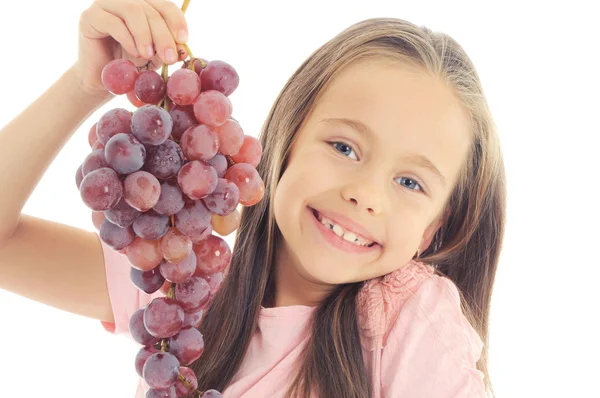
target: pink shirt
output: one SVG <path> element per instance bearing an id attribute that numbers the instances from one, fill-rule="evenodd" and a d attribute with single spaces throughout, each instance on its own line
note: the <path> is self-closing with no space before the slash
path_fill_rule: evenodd
<path id="1" fill-rule="evenodd" d="M 483 346 L 481 339 L 462 313 L 457 289 L 453 282 L 434 274 L 432 266 L 412 261 L 404 267 L 385 276 L 368 281 L 357 297 L 357 304 L 364 357 L 372 376 L 375 397 L 443 398 L 448 397 L 485 398 L 483 373 L 475 368 Z M 291 381 L 288 375 L 309 336 L 308 321 L 314 307 L 300 306 L 261 308 L 258 325 L 240 369 L 228 387 L 222 392 L 225 398 L 282 398 Z M 136 310 L 145 306 L 154 298 L 165 296 L 159 291 L 151 295 L 141 292 L 132 284 L 129 276 L 130 266 L 127 258 L 103 244 L 108 290 L 114 313 L 115 324 L 101 322 L 110 333 L 128 333 L 129 318 Z M 143 398 L 147 386 L 140 377 L 136 398 Z"/>

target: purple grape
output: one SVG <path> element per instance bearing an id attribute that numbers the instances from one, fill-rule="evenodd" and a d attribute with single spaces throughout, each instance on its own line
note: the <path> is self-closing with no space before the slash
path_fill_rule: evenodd
<path id="1" fill-rule="evenodd" d="M 141 169 L 146 159 L 146 148 L 133 135 L 124 133 L 119 133 L 109 139 L 104 150 L 106 161 L 115 171 L 121 174 L 129 174 Z"/>
<path id="2" fill-rule="evenodd" d="M 148 294 L 152 294 L 159 290 L 164 283 L 165 279 L 161 274 L 159 268 L 157 267 L 149 271 L 143 271 L 131 266 L 130 274 L 130 278 L 134 285 L 139 289 L 144 292 Z"/>
<path id="3" fill-rule="evenodd" d="M 148 357 L 160 351 L 152 345 L 148 345 L 150 346 L 145 346 L 140 349 L 137 354 L 135 360 L 135 367 L 136 371 L 141 378 L 143 375 L 142 370 L 143 372 L 143 367 Z"/>
<path id="4" fill-rule="evenodd" d="M 132 225 L 135 219 L 139 216 L 140 212 L 132 207 L 126 202 L 124 198 L 120 198 L 122 199 L 113 207 L 109 209 L 104 212 L 105 217 L 112 223 L 122 228 L 125 228 Z"/>
<path id="5" fill-rule="evenodd" d="M 91 172 L 84 177 L 80 186 L 80 194 L 83 201 L 88 207 L 95 211 L 107 210 L 116 205 L 123 196 L 123 185 L 115 171 L 109 168 L 101 168 Z"/>
<path id="6" fill-rule="evenodd" d="M 122 228 L 110 222 L 109 220 L 105 219 L 102 223 L 100 228 L 99 235 L 103 242 L 115 250 L 121 250 L 125 248 L 131 244 L 135 238 L 135 232 L 131 226 L 125 227 L 127 228 Z"/>
<path id="7" fill-rule="evenodd" d="M 134 136 L 141 142 L 148 145 L 159 145 L 165 142 L 172 132 L 173 122 L 168 112 L 162 108 L 155 105 L 144 105 L 133 112 L 131 119 L 131 130 Z"/>
<path id="8" fill-rule="evenodd" d="M 134 91 L 137 98 L 146 104 L 158 104 L 164 96 L 166 92 L 166 85 L 163 79 L 156 71 L 149 70 L 141 73 L 135 82 Z"/>
<path id="9" fill-rule="evenodd" d="M 176 262 L 163 261 L 160 265 L 160 274 L 167 280 L 174 283 L 183 283 L 193 275 L 196 268 L 196 258 L 195 254 L 192 250 L 183 260 Z"/>
<path id="10" fill-rule="evenodd" d="M 98 149 L 93 151 L 87 156 L 83 162 L 82 167 L 82 173 L 84 177 L 92 171 L 96 170 L 100 168 L 111 167 L 108 163 L 105 158 L 105 149 Z"/>
<path id="11" fill-rule="evenodd" d="M 205 310 L 200 310 L 196 312 L 185 312 L 184 319 L 183 327 L 190 326 L 194 327 L 195 328 L 199 328 L 200 326 L 204 311 Z"/>
<path id="12" fill-rule="evenodd" d="M 175 292 L 177 299 L 184 311 L 189 312 L 195 312 L 205 307 L 208 302 L 210 293 L 210 286 L 206 280 L 198 276 L 193 276 L 182 283 L 176 284 L 175 288 Z"/>
<path id="13" fill-rule="evenodd" d="M 207 161 L 207 163 L 213 167 L 217 172 L 218 179 L 219 178 L 223 178 L 227 170 L 228 166 L 228 164 L 227 160 L 225 156 L 219 153 L 217 153 L 213 158 Z"/>
<path id="14" fill-rule="evenodd" d="M 226 216 L 235 210 L 239 202 L 240 193 L 239 192 L 239 188 L 232 182 L 223 178 L 219 178 L 216 189 L 204 198 L 202 200 L 206 207 L 212 212 L 221 216 Z"/>
<path id="15" fill-rule="evenodd" d="M 79 166 L 76 172 L 76 184 L 78 191 L 80 188 L 80 186 L 82 181 L 84 177 L 82 171 L 83 164 Z"/>
<path id="16" fill-rule="evenodd" d="M 136 235 L 147 240 L 154 240 L 159 239 L 166 234 L 169 228 L 169 224 L 170 220 L 168 216 L 161 215 L 152 210 L 140 214 L 133 223 L 133 229 Z"/>
<path id="17" fill-rule="evenodd" d="M 144 325 L 144 312 L 146 307 L 136 310 L 130 318 L 129 325 L 129 331 L 134 341 L 146 346 L 151 346 L 155 344 L 160 341 L 160 338 L 153 336 L 149 333 Z"/>
<path id="18" fill-rule="evenodd" d="M 212 389 L 204 392 L 204 393 L 202 396 L 202 398 L 223 398 L 223 396 L 219 391 Z"/>
<path id="19" fill-rule="evenodd" d="M 203 337 L 200 331 L 190 326 L 188 326 L 183 328 L 178 334 L 169 339 L 169 352 L 177 357 L 181 365 L 189 365 L 201 356 L 204 350 L 204 342 Z"/>
<path id="20" fill-rule="evenodd" d="M 175 225 L 178 230 L 189 237 L 193 242 L 209 227 L 211 219 L 211 213 L 200 200 L 194 201 L 189 200 L 185 204 L 182 210 L 175 215 Z"/>
<path id="21" fill-rule="evenodd" d="M 183 194 L 176 181 L 177 180 L 169 180 L 161 182 L 161 192 L 158 201 L 153 209 L 159 214 L 167 216 L 173 215 L 180 211 L 184 206 L 185 203 L 183 198 Z"/>
<path id="22" fill-rule="evenodd" d="M 127 176 L 124 182 L 124 190 L 123 192 L 124 198 L 129 205 L 139 211 L 144 212 L 152 209 L 157 202 L 160 196 L 160 184 L 157 178 L 153 175 L 145 171 L 137 171 Z"/>
<path id="23" fill-rule="evenodd" d="M 167 179 L 175 176 L 184 163 L 184 155 L 180 146 L 173 141 L 168 139 L 164 143 L 157 146 L 149 146 L 147 151 L 146 160 L 143 169 L 144 170 L 149 172 L 159 179 Z"/>
<path id="24" fill-rule="evenodd" d="M 154 389 L 166 389 L 175 385 L 175 384 L 178 379 L 180 364 L 176 357 L 168 352 L 158 352 L 158 353 L 151 355 L 146 361 L 143 368 L 143 378 L 150 387 Z"/>
<path id="25" fill-rule="evenodd" d="M 178 397 L 186 397 L 191 393 L 198 388 L 198 381 L 194 371 L 190 368 L 185 366 L 180 366 L 180 373 L 184 378 L 189 385 L 191 385 L 192 390 L 188 389 L 182 382 L 181 380 L 178 380 L 175 385 L 176 391 Z"/>
<path id="26" fill-rule="evenodd" d="M 217 60 L 210 61 L 200 75 L 201 79 L 202 88 L 204 91 L 209 90 L 215 90 L 219 91 L 225 95 L 228 96 L 235 91 L 239 84 L 239 77 L 237 71 L 229 64 L 223 61 Z"/>
<path id="27" fill-rule="evenodd" d="M 169 112 L 173 122 L 172 136 L 179 141 L 184 132 L 189 128 L 198 124 L 197 120 L 195 118 L 193 109 L 193 105 L 185 106 L 175 105 Z"/>
<path id="28" fill-rule="evenodd" d="M 126 109 L 120 108 L 116 108 L 108 111 L 102 115 L 97 124 L 97 129 L 96 131 L 99 142 L 105 145 L 111 137 L 119 133 L 131 133 L 131 127 L 132 113 Z"/>
<path id="29" fill-rule="evenodd" d="M 183 324 L 184 314 L 184 310 L 178 301 L 167 297 L 159 297 L 152 300 L 148 305 L 144 313 L 144 324 L 149 333 L 155 337 L 164 338 L 172 337 L 180 331 Z"/>
<path id="30" fill-rule="evenodd" d="M 146 393 L 145 398 L 177 398 L 177 391 L 175 387 L 176 386 L 172 386 L 166 389 L 158 389 L 150 388 Z"/>

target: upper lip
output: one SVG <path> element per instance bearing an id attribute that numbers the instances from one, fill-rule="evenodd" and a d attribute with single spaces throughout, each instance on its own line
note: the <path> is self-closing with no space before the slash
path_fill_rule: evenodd
<path id="1" fill-rule="evenodd" d="M 344 228 L 345 230 L 350 231 L 363 238 L 370 241 L 375 243 L 380 244 L 369 232 L 366 228 L 347 217 L 341 214 L 334 212 L 324 211 L 312 208 L 326 218 L 330 219 L 330 220 Z"/>

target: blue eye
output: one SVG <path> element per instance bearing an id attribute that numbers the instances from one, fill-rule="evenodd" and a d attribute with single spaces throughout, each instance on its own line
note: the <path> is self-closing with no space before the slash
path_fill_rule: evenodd
<path id="1" fill-rule="evenodd" d="M 350 154 L 354 153 L 354 152 L 353 148 L 349 145 L 343 142 L 334 142 L 330 143 L 335 149 L 343 155 L 346 156 L 350 157 Z M 355 153 L 353 159 L 358 160 L 356 156 L 356 154 Z"/>
<path id="2" fill-rule="evenodd" d="M 419 183 L 415 180 L 410 178 L 405 177 L 401 177 L 398 179 L 403 182 L 399 182 L 401 185 L 408 188 L 412 190 L 418 190 L 423 191 L 423 189 Z M 414 185 L 418 186 L 418 189 L 410 188 L 412 187 L 416 186 Z M 407 182 L 408 180 L 409 184 L 405 185 L 404 185 L 403 181 L 404 182 Z"/>

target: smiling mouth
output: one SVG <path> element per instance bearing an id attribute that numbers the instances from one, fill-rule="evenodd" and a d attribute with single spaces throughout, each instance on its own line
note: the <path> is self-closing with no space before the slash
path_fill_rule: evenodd
<path id="1" fill-rule="evenodd" d="M 367 247 L 372 247 L 379 244 L 377 242 L 371 241 L 359 235 L 352 231 L 348 230 L 337 224 L 333 221 L 324 216 L 315 209 L 311 209 L 314 216 L 319 222 L 325 226 L 334 233 L 341 239 L 358 246 Z"/>

